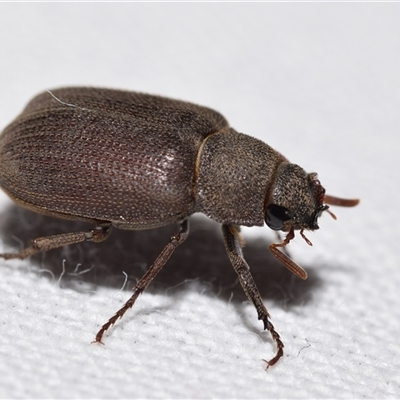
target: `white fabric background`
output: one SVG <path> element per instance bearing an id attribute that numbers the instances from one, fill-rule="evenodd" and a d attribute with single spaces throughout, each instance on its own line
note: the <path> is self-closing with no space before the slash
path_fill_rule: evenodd
<path id="1" fill-rule="evenodd" d="M 127 300 L 130 291 L 122 290 L 125 270 L 131 287 L 168 240 L 175 227 L 149 232 L 116 232 L 103 244 L 89 244 L 50 253 L 32 260 L 0 262 L 0 398 L 400 398 L 400 271 L 398 263 L 400 80 L 400 4 L 343 3 L 165 4 L 15 4 L 0 4 L 0 124 L 1 130 L 17 115 L 32 96 L 45 89 L 68 85 L 89 85 L 143 91 L 196 102 L 220 110 L 237 130 L 260 138 L 309 171 L 316 171 L 330 195 L 361 198 L 360 207 L 349 209 L 331 208 L 339 220 L 333 221 L 327 213 L 320 219 L 320 231 L 308 235 L 314 246 L 309 248 L 299 236 L 290 246 L 291 256 L 309 272 L 309 281 L 301 282 L 272 259 L 267 246 L 276 238 L 268 228 L 245 229 L 246 254 L 275 325 L 285 343 L 285 356 L 278 365 L 265 373 L 261 359 L 273 356 L 275 349 L 251 305 L 246 302 L 225 254 L 218 226 L 203 219 L 194 219 L 192 234 L 147 292 L 141 296 L 133 310 L 105 336 L 105 346 L 90 345 L 98 328 Z M 8 198 L 2 194 L 0 219 L 1 249 L 17 248 L 34 236 L 76 229 L 76 224 L 42 218 L 14 207 Z M 92 268 L 87 274 L 71 276 L 78 262 L 80 271 Z"/>

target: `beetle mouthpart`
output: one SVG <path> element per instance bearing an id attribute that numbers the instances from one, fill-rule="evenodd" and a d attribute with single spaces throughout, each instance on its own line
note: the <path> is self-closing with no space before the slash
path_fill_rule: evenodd
<path id="1" fill-rule="evenodd" d="M 289 232 L 282 243 L 276 244 L 275 243 L 270 245 L 270 250 L 275 257 L 287 268 L 293 273 L 300 278 L 304 280 L 307 279 L 308 275 L 306 271 L 300 266 L 288 257 L 289 256 L 278 249 L 278 248 L 287 246 L 294 237 L 294 227 Z M 300 234 L 309 245 L 313 245 L 305 236 L 302 229 Z"/>
<path id="2" fill-rule="evenodd" d="M 328 209 L 324 210 L 327 211 L 330 216 L 335 220 L 337 220 L 337 218 L 335 214 L 333 213 Z"/>
<path id="3" fill-rule="evenodd" d="M 312 246 L 313 245 L 311 241 L 306 237 L 304 233 L 304 229 L 301 229 L 300 234 L 302 237 L 306 242 L 309 246 Z"/>

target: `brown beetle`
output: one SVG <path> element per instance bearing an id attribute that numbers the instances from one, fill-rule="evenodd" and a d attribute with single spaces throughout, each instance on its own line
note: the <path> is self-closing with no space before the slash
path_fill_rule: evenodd
<path id="1" fill-rule="evenodd" d="M 111 227 L 134 230 L 147 229 L 178 222 L 181 230 L 170 241 L 133 290 L 133 295 L 125 304 L 97 333 L 95 341 L 100 343 L 105 332 L 130 308 L 171 256 L 176 247 L 185 241 L 189 233 L 188 216 L 199 211 L 221 224 L 227 253 L 246 295 L 256 308 L 258 316 L 277 344 L 277 353 L 267 364 L 267 368 L 282 358 L 284 345 L 270 320 L 247 263 L 243 258 L 239 226 L 262 226 L 265 222 L 272 229 L 287 232 L 284 242 L 270 245 L 271 252 L 288 268 L 303 280 L 307 277 L 306 272 L 278 248 L 288 245 L 297 229 L 307 243 L 311 244 L 304 234 L 304 230 L 318 230 L 317 221 L 322 212 L 328 210 L 328 204 L 350 207 L 358 204 L 358 200 L 349 200 L 328 196 L 314 173 L 309 174 L 261 141 L 233 130 L 222 115 L 211 109 L 186 102 L 140 93 L 94 88 L 65 88 L 43 93 L 34 98 L 17 118 L 3 132 L 0 138 L 0 186 L 17 203 L 34 211 L 62 218 L 84 220 L 95 224 L 94 229 L 33 239 L 31 246 L 18 253 L 2 253 L 0 257 L 7 259 L 28 257 L 36 253 L 84 241 L 100 242 L 108 237 Z"/>

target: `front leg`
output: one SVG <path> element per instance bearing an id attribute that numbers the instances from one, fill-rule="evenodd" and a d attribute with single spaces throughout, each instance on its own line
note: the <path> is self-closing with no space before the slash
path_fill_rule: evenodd
<path id="1" fill-rule="evenodd" d="M 263 321 L 264 325 L 264 329 L 269 331 L 277 345 L 277 351 L 275 356 L 268 361 L 264 360 L 267 364 L 266 369 L 275 364 L 283 355 L 283 349 L 284 345 L 274 327 L 270 321 L 270 316 L 266 308 L 263 303 L 262 298 L 251 274 L 249 265 L 248 265 L 243 256 L 241 244 L 242 241 L 237 227 L 232 225 L 222 225 L 225 246 L 232 265 L 238 275 L 240 283 L 247 297 L 254 305 L 258 314 L 258 319 Z"/>

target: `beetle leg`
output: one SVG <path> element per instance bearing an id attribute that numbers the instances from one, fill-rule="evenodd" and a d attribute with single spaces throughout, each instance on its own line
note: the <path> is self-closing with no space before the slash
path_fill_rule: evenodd
<path id="1" fill-rule="evenodd" d="M 17 253 L 2 253 L 0 256 L 5 259 L 14 259 L 16 258 L 23 259 L 33 255 L 39 252 L 45 252 L 57 248 L 86 241 L 100 242 L 105 240 L 109 235 L 111 228 L 111 223 L 103 223 L 98 225 L 93 229 L 86 231 L 67 233 L 43 237 L 37 238 L 32 240 L 32 246 L 28 247 Z"/>
<path id="2" fill-rule="evenodd" d="M 189 233 L 189 224 L 188 220 L 185 220 L 180 223 L 180 230 L 176 235 L 172 236 L 169 243 L 165 247 L 157 258 L 137 284 L 133 288 L 133 294 L 128 301 L 124 304 L 122 308 L 117 311 L 114 316 L 109 319 L 101 328 L 98 332 L 93 343 L 102 343 L 102 338 L 104 334 L 111 326 L 115 324 L 118 319 L 122 318 L 126 311 L 132 307 L 140 294 L 144 291 L 166 263 L 176 248 L 185 241 Z"/>
<path id="3" fill-rule="evenodd" d="M 232 265 L 238 275 L 240 282 L 245 293 L 248 298 L 254 305 L 258 314 L 258 319 L 263 321 L 264 325 L 264 329 L 269 331 L 277 346 L 277 351 L 275 356 L 268 361 L 264 360 L 267 364 L 266 369 L 275 364 L 283 355 L 283 351 L 284 345 L 270 320 L 270 316 L 263 302 L 258 289 L 251 274 L 249 265 L 248 265 L 243 256 L 242 249 L 240 245 L 240 236 L 237 227 L 232 225 L 222 225 L 225 246 Z"/>

